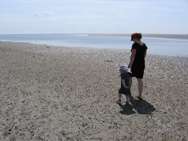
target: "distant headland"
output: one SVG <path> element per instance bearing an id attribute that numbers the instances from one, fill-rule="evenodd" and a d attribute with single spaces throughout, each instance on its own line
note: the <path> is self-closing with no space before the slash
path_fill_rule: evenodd
<path id="1" fill-rule="evenodd" d="M 168 38 L 183 39 L 188 39 L 188 34 L 159 34 L 147 33 L 143 33 L 144 37 L 148 37 L 163 38 Z M 112 36 L 129 36 L 132 34 L 124 33 L 126 34 L 122 33 L 86 33 L 84 34 L 93 35 L 97 35 Z"/>

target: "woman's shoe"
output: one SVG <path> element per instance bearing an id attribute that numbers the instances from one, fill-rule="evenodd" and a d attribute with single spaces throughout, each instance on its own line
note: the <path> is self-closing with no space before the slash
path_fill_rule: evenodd
<path id="1" fill-rule="evenodd" d="M 140 96 L 135 97 L 139 100 L 143 100 L 144 99 Z"/>

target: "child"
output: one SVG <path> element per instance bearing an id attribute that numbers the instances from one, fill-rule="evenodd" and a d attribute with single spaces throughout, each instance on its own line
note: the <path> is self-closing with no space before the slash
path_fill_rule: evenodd
<path id="1" fill-rule="evenodd" d="M 126 103 L 129 103 L 130 105 L 131 92 L 130 90 L 132 81 L 131 77 L 131 73 L 126 65 L 121 65 L 119 71 L 120 71 L 121 83 L 121 88 L 119 90 L 119 100 L 116 102 L 119 104 L 121 104 L 122 101 L 121 100 L 122 95 L 124 94 L 126 97 Z"/>

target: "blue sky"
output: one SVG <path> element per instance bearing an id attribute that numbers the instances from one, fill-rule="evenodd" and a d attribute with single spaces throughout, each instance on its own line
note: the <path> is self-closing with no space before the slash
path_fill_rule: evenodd
<path id="1" fill-rule="evenodd" d="M 0 33 L 129 33 L 133 32 L 154 33 L 167 33 L 188 34 L 188 0 L 0 0 Z"/>

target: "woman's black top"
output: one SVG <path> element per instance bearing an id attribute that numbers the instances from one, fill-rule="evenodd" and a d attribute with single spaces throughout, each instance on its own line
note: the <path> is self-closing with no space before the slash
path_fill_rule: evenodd
<path id="1" fill-rule="evenodd" d="M 145 55 L 147 50 L 147 46 L 144 44 L 141 45 L 137 43 L 134 43 L 132 46 L 131 52 L 133 49 L 136 49 L 136 53 L 134 61 L 131 68 L 132 73 L 132 77 L 134 77 L 142 79 L 144 74 L 145 64 Z"/>

